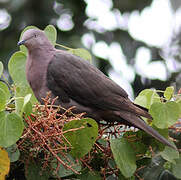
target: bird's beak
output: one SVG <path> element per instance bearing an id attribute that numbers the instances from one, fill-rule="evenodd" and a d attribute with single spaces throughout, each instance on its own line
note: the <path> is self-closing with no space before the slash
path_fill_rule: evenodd
<path id="1" fill-rule="evenodd" d="M 23 41 L 19 41 L 17 44 L 18 46 L 23 45 L 25 45 L 23 44 L 27 41 L 25 40 L 21 40 Z"/>

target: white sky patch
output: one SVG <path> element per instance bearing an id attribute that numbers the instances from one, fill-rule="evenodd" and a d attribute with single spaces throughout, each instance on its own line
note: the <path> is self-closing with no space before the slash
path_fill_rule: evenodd
<path id="1" fill-rule="evenodd" d="M 124 55 L 121 48 L 120 44 L 116 42 L 111 43 L 109 47 L 104 41 L 100 41 L 93 45 L 92 50 L 95 55 L 104 59 L 109 59 L 109 60 L 111 64 L 115 70 L 115 71 L 120 73 L 127 81 L 132 82 L 134 81 L 135 75 L 134 68 L 127 64 L 127 62 L 126 58 Z"/>
<path id="2" fill-rule="evenodd" d="M 171 73 L 181 71 L 181 63 L 177 61 L 174 59 L 168 58 L 166 61 L 167 67 L 169 70 L 169 72 L 173 72 Z"/>
<path id="3" fill-rule="evenodd" d="M 111 44 L 109 48 L 109 59 L 111 64 L 116 71 L 121 73 L 121 77 L 122 75 L 127 81 L 132 82 L 133 82 L 133 81 L 135 77 L 135 73 L 133 69 L 130 65 L 127 64 L 127 62 L 126 58 L 123 53 L 121 47 L 119 43 L 114 42 L 112 43 Z"/>
<path id="4" fill-rule="evenodd" d="M 99 17 L 97 21 L 98 24 L 101 24 L 101 27 L 107 30 L 111 30 L 109 31 L 116 29 L 117 27 L 117 22 L 115 16 L 115 14 L 111 12 L 107 12 L 103 14 L 101 14 L 103 15 Z"/>
<path id="5" fill-rule="evenodd" d="M 174 29 L 176 32 L 180 32 L 181 22 L 181 6 L 179 9 L 178 8 L 175 14 L 174 23 Z"/>
<path id="6" fill-rule="evenodd" d="M 150 62 L 151 58 L 150 50 L 146 48 L 142 47 L 138 49 L 136 55 L 136 59 L 135 57 L 136 62 L 135 66 L 137 73 L 144 77 L 150 78 L 151 79 L 155 79 L 166 80 L 167 78 L 167 74 L 166 70 L 165 65 L 162 61 L 158 61 Z"/>
<path id="7" fill-rule="evenodd" d="M 156 62 L 152 62 L 147 66 L 145 68 L 146 71 L 145 74 L 147 77 L 148 78 L 155 79 L 159 79 L 165 81 L 167 80 L 167 73 L 164 63 L 161 61 L 154 61 Z"/>
<path id="8" fill-rule="evenodd" d="M 136 57 L 135 61 L 136 60 L 135 66 L 137 71 L 139 72 L 141 69 L 139 68 L 142 68 L 146 66 L 150 61 L 151 57 L 151 54 L 149 49 L 144 47 L 141 47 L 137 49 Z"/>
<path id="9" fill-rule="evenodd" d="M 86 22 L 85 24 L 88 28 L 95 27 L 93 28 L 99 32 L 101 32 L 101 28 L 108 30 L 113 30 L 117 28 L 122 26 L 122 23 L 123 19 L 118 9 L 111 9 L 113 5 L 112 0 L 85 0 L 87 4 L 86 10 L 86 14 L 93 19 Z M 95 24 L 96 22 L 97 26 Z M 99 25 L 99 29 L 98 27 Z"/>
<path id="10" fill-rule="evenodd" d="M 133 100 L 134 95 L 133 94 L 133 90 L 129 82 L 123 78 L 121 74 L 117 72 L 113 69 L 110 69 L 108 73 L 110 78 L 119 85 L 128 93 L 129 97 Z"/>
<path id="11" fill-rule="evenodd" d="M 91 33 L 87 33 L 82 36 L 81 40 L 84 46 L 89 49 L 93 46 L 94 43 L 95 45 L 95 38 L 93 34 Z"/>
<path id="12" fill-rule="evenodd" d="M 11 21 L 11 17 L 9 13 L 4 9 L 0 9 L 0 30 L 2 30 L 6 29 L 9 25 Z"/>
<path id="13" fill-rule="evenodd" d="M 93 53 L 97 56 L 105 59 L 109 59 L 110 62 L 113 68 L 114 69 L 110 69 L 108 73 L 111 78 L 112 79 L 118 84 L 122 87 L 127 91 L 129 92 L 130 97 L 133 97 L 133 92 L 130 83 L 134 81 L 135 75 L 134 68 L 127 64 L 126 59 L 122 51 L 120 44 L 116 42 L 111 43 L 109 47 L 104 41 L 100 41 L 95 44 L 92 49 Z"/>
<path id="14" fill-rule="evenodd" d="M 106 59 L 108 58 L 109 51 L 108 53 L 109 49 L 109 48 L 107 44 L 103 41 L 101 41 L 97 42 L 97 43 L 93 45 L 92 50 L 95 55 L 101 58 Z"/>
<path id="15" fill-rule="evenodd" d="M 151 6 L 144 8 L 141 12 L 135 11 L 131 13 L 127 13 L 121 14 L 118 9 L 112 9 L 113 5 L 112 0 L 84 0 L 87 4 L 86 13 L 89 18 L 84 24 L 87 28 L 92 29 L 100 33 L 107 31 L 105 30 L 122 29 L 127 29 L 132 37 L 136 39 L 144 42 L 150 45 L 163 48 L 165 44 L 167 44 L 170 37 L 173 32 L 173 28 L 181 25 L 180 16 L 181 18 L 181 11 L 178 10 L 175 16 L 171 8 L 169 0 L 153 0 Z M 126 59 L 123 53 L 119 44 L 112 43 L 109 47 L 104 41 L 95 43 L 92 47 L 93 53 L 97 56 L 105 59 L 109 59 L 112 65 L 116 72 L 120 73 L 128 82 L 132 82 L 134 80 L 135 76 L 133 68 L 127 64 Z M 157 79 L 166 80 L 167 78 L 166 70 L 165 65 L 162 61 L 158 61 L 150 62 L 151 56 L 149 50 L 145 48 L 146 49 L 139 49 L 135 58 L 136 60 L 136 64 L 135 66 L 137 73 L 151 79 Z M 82 40 L 86 47 L 90 47 L 89 38 L 87 35 Z M 175 68 L 175 64 L 173 64 L 173 69 Z"/>
<path id="16" fill-rule="evenodd" d="M 112 0 L 85 0 L 85 1 L 87 4 L 86 10 L 86 14 L 90 17 L 95 18 L 99 18 L 105 14 L 109 12 L 113 5 L 112 2 Z"/>
<path id="17" fill-rule="evenodd" d="M 151 45 L 157 46 L 159 47 L 165 44 L 168 40 L 168 39 L 172 32 L 173 24 L 173 16 L 169 2 L 169 0 L 154 0 L 151 6 L 150 7 L 146 7 L 141 13 L 140 15 L 138 11 L 135 11 L 131 13 L 128 26 L 129 32 L 133 37 L 137 39 L 145 42 Z"/>
<path id="18" fill-rule="evenodd" d="M 57 25 L 60 30 L 65 31 L 70 31 L 74 26 L 74 24 L 72 20 L 72 16 L 69 14 L 62 14 L 57 21 Z"/>

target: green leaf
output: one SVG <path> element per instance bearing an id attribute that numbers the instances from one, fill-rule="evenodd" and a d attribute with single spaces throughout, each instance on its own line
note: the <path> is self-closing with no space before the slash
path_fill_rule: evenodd
<path id="1" fill-rule="evenodd" d="M 135 176 L 132 176 L 128 178 L 125 178 L 120 172 L 118 175 L 118 180 L 135 180 Z M 112 176 L 111 174 L 112 177 L 109 176 L 108 178 L 108 180 L 116 180 L 115 179 L 114 173 Z M 109 178 L 109 177 L 112 178 L 110 179 Z M 136 178 L 136 180 L 137 180 L 137 179 Z"/>
<path id="2" fill-rule="evenodd" d="M 21 114 L 22 116 L 24 112 L 25 116 L 26 117 L 32 113 L 32 105 L 30 101 L 31 99 L 32 94 L 27 94 L 24 98 L 23 105 L 21 109 Z"/>
<path id="3" fill-rule="evenodd" d="M 101 180 L 102 179 L 99 173 L 94 171 L 89 171 L 87 172 L 88 171 L 84 172 L 79 175 L 77 175 L 78 179 L 83 180 Z"/>
<path id="4" fill-rule="evenodd" d="M 23 130 L 24 126 L 23 121 L 23 119 L 15 113 L 6 114 L 3 110 L 3 112 L 0 112 L 0 146 L 7 147 L 11 146 L 12 145 L 21 137 Z"/>
<path id="5" fill-rule="evenodd" d="M 15 95 L 16 99 L 15 103 L 16 107 L 16 112 L 19 114 L 21 114 L 24 102 L 24 97 L 28 94 L 32 94 L 31 101 L 31 103 L 33 103 L 37 102 L 37 100 L 34 95 L 31 88 L 30 87 L 26 79 L 25 67 L 26 63 L 26 54 L 20 51 L 15 53 L 14 53 L 11 58 L 8 64 L 8 66 L 9 72 L 15 84 Z"/>
<path id="6" fill-rule="evenodd" d="M 173 175 L 178 178 L 181 178 L 181 154 L 178 160 L 177 158 L 175 161 L 177 163 L 171 165 L 173 166 L 171 167 Z"/>
<path id="7" fill-rule="evenodd" d="M 0 81 L 0 111 L 4 110 L 6 106 L 6 104 L 9 100 L 10 96 L 11 96 L 8 88 L 6 84 Z"/>
<path id="8" fill-rule="evenodd" d="M 0 60 L 0 78 L 3 72 L 3 64 Z"/>
<path id="9" fill-rule="evenodd" d="M 9 159 L 10 157 L 10 162 L 14 162 L 18 160 L 20 156 L 20 152 L 16 144 L 13 144 L 13 145 L 7 148 L 6 149 L 8 153 Z"/>
<path id="10" fill-rule="evenodd" d="M 0 88 L 0 111 L 5 110 L 6 104 L 6 95 L 3 89 Z"/>
<path id="11" fill-rule="evenodd" d="M 17 52 L 12 55 L 8 64 L 8 69 L 12 79 L 13 80 L 15 84 L 26 85 L 24 84 L 28 85 L 28 83 L 26 79 L 25 67 L 26 63 L 26 59 L 27 57 L 25 53 L 20 51 Z"/>
<path id="12" fill-rule="evenodd" d="M 27 106 L 23 106 L 24 104 L 24 98 L 27 94 L 31 93 L 32 95 L 33 93 L 30 87 L 28 86 L 16 86 L 15 90 L 15 94 L 16 100 L 15 99 L 16 113 L 17 113 L 21 115 L 22 115 L 22 112 L 24 112 L 26 107 Z M 33 103 L 37 102 L 36 97 L 35 99 L 34 94 L 31 99 L 31 103 Z M 28 102 L 27 107 L 29 104 Z"/>
<path id="13" fill-rule="evenodd" d="M 123 175 L 128 178 L 129 177 L 131 177 L 134 173 L 137 167 L 136 164 L 136 157 L 134 151 L 128 141 L 124 138 L 118 139 L 118 138 L 116 139 L 111 139 L 110 141 L 111 149 L 113 153 L 113 156 L 118 167 Z"/>
<path id="14" fill-rule="evenodd" d="M 154 150 L 164 151 L 163 150 L 165 149 L 165 145 L 156 139 L 155 138 L 151 138 L 150 146 L 152 146 L 154 152 Z M 152 129 L 153 127 L 159 134 L 167 139 L 169 138 L 169 130 L 167 129 L 161 129 L 157 127 L 154 125 L 152 125 Z"/>
<path id="15" fill-rule="evenodd" d="M 52 25 L 48 25 L 44 30 L 45 33 L 48 38 L 55 47 L 57 37 L 57 33 L 56 28 Z"/>
<path id="16" fill-rule="evenodd" d="M 181 117 L 181 101 L 180 99 L 177 103 L 179 107 L 179 117 Z"/>
<path id="17" fill-rule="evenodd" d="M 43 169 L 40 164 L 41 163 L 39 163 L 32 161 L 29 160 L 28 163 L 24 164 L 26 165 L 25 170 L 25 175 L 27 180 L 48 180 L 50 176 L 50 173 L 48 169 Z"/>
<path id="18" fill-rule="evenodd" d="M 173 174 L 168 170 L 163 170 L 159 176 L 158 180 L 177 180 Z"/>
<path id="19" fill-rule="evenodd" d="M 178 159 L 179 157 L 179 152 L 176 150 L 167 146 L 166 146 L 164 150 L 165 151 L 163 151 L 159 154 L 166 160 L 170 162 L 175 163 L 175 159 Z M 170 143 L 174 145 L 174 143 L 170 141 Z"/>
<path id="20" fill-rule="evenodd" d="M 57 172 L 53 172 L 54 175 L 59 177 L 60 178 L 61 178 L 72 175 L 73 174 L 75 173 L 71 170 L 66 168 L 61 164 L 58 164 L 57 161 L 58 160 L 54 160 L 51 162 L 51 166 L 54 170 L 55 169 L 57 168 L 57 163 L 58 165 L 58 169 L 59 168 Z M 75 170 L 79 172 L 80 170 L 81 172 L 81 167 L 80 163 L 78 163 L 73 159 L 71 155 L 68 154 L 67 157 L 69 160 L 68 160 L 64 157 L 59 155 L 60 159 L 66 163 L 66 164 L 70 166 Z"/>
<path id="21" fill-rule="evenodd" d="M 156 90 L 146 89 L 142 91 L 141 91 L 137 97 L 136 98 L 134 102 L 134 103 L 144 107 L 148 109 L 149 109 L 151 105 L 155 102 L 160 102 L 160 97 L 156 92 Z"/>
<path id="22" fill-rule="evenodd" d="M 85 60 L 88 60 L 90 63 L 92 61 L 92 57 L 90 53 L 88 53 L 90 52 L 85 49 L 81 48 L 76 48 L 78 49 L 71 49 L 67 51 L 75 55 L 80 57 Z"/>
<path id="23" fill-rule="evenodd" d="M 174 94 L 174 87 L 172 86 L 169 87 L 168 86 L 164 92 L 164 97 L 167 99 L 165 100 L 170 100 Z"/>
<path id="24" fill-rule="evenodd" d="M 2 89 L 3 90 L 5 94 L 6 101 L 7 103 L 11 95 L 7 85 L 3 82 L 0 82 L 0 89 Z"/>
<path id="25" fill-rule="evenodd" d="M 74 120 L 64 125 L 64 131 L 71 129 L 77 128 L 84 127 L 84 128 L 77 130 L 69 132 L 68 132 L 64 134 L 67 139 L 70 143 L 72 147 L 70 153 L 73 157 L 80 158 L 88 153 L 91 149 L 98 135 L 98 127 L 97 123 L 92 119 L 91 118 L 87 118 L 79 120 Z"/>
<path id="26" fill-rule="evenodd" d="M 32 94 L 27 94 L 24 98 L 24 102 L 23 107 L 27 105 L 26 104 L 30 101 Z"/>
<path id="27" fill-rule="evenodd" d="M 155 104 L 154 102 L 149 110 L 149 113 L 152 115 L 153 119 L 153 124 L 157 127 L 161 129 L 164 129 L 169 127 L 175 123 L 176 123 L 179 117 L 179 105 L 175 102 L 168 102 L 164 103 L 156 102 Z"/>
<path id="28" fill-rule="evenodd" d="M 147 180 L 159 180 L 159 177 L 161 173 L 162 173 L 164 169 L 163 166 L 165 162 L 166 161 L 162 158 L 160 157 L 162 156 L 154 155 L 156 156 L 152 157 L 151 162 L 150 164 L 145 164 L 147 165 L 143 168 L 140 168 L 140 173 L 138 170 L 137 173 L 138 174 L 140 175 L 142 179 Z"/>
<path id="29" fill-rule="evenodd" d="M 22 35 L 23 37 L 24 32 L 30 29 L 39 29 L 37 27 L 33 26 L 27 26 L 21 33 L 19 40 L 20 42 L 22 39 Z M 24 52 L 26 55 L 28 51 L 27 48 L 23 45 L 20 46 L 20 51 Z"/>
<path id="30" fill-rule="evenodd" d="M 145 152 L 146 152 L 148 148 L 145 143 L 141 141 L 143 141 L 143 137 L 142 136 L 144 135 L 143 131 L 139 131 L 135 132 L 131 131 L 128 131 L 124 133 L 123 137 L 127 139 L 129 139 L 129 143 L 134 149 L 135 154 L 145 154 Z M 137 140 L 139 139 L 140 141 Z"/>
<path id="31" fill-rule="evenodd" d="M 25 117 L 25 119 L 28 115 L 29 117 L 32 112 L 32 109 L 33 107 L 31 102 L 30 101 L 23 107 L 22 112 L 23 113 L 22 116 L 24 113 Z"/>

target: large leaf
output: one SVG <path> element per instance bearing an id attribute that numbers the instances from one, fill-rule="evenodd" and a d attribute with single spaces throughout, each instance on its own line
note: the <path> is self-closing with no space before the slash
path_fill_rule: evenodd
<path id="1" fill-rule="evenodd" d="M 179 105 L 175 102 L 168 102 L 164 103 L 156 102 L 155 104 L 154 102 L 149 110 L 149 113 L 152 115 L 153 119 L 153 124 L 157 127 L 161 129 L 167 128 L 176 123 L 179 117 Z"/>
<path id="2" fill-rule="evenodd" d="M 31 100 L 31 104 L 32 103 L 38 102 L 37 101 L 26 79 L 25 67 L 26 63 L 26 54 L 20 51 L 15 53 L 14 53 L 11 58 L 8 65 L 9 72 L 15 84 L 15 92 L 16 102 L 15 100 L 16 108 L 16 112 L 19 114 L 21 114 L 24 102 L 24 97 L 28 94 L 32 94 Z"/>
<path id="3" fill-rule="evenodd" d="M 33 26 L 27 26 L 21 33 L 19 40 L 20 42 L 22 39 L 22 37 L 25 31 L 27 31 L 29 29 L 39 29 L 37 27 Z M 27 54 L 28 50 L 27 49 L 24 45 L 21 45 L 20 48 L 20 50 L 26 54 Z"/>
<path id="4" fill-rule="evenodd" d="M 7 148 L 6 149 L 8 153 L 9 159 L 10 157 L 10 162 L 14 162 L 18 160 L 20 156 L 20 152 L 16 144 L 13 144 L 13 145 Z"/>
<path id="5" fill-rule="evenodd" d="M 163 151 L 159 154 L 166 160 L 170 162 L 175 163 L 175 159 L 178 159 L 179 157 L 179 152 L 176 150 L 170 147 L 166 146 L 164 150 L 165 151 Z M 172 143 L 171 141 L 170 143 L 174 145 L 173 141 Z"/>
<path id="6" fill-rule="evenodd" d="M 30 113 L 31 115 L 33 108 L 32 110 L 33 107 L 31 102 L 29 101 L 24 105 L 23 106 L 21 111 L 21 115 L 23 115 L 24 113 L 25 117 L 30 116 Z"/>
<path id="7" fill-rule="evenodd" d="M 149 164 L 145 164 L 145 167 L 143 164 L 142 168 L 140 168 L 138 172 L 137 172 L 142 179 L 147 180 L 160 180 L 159 177 L 160 175 L 164 170 L 163 166 L 165 162 L 165 160 L 160 157 L 161 156 L 156 155 L 155 156 L 151 158 L 151 163 Z"/>
<path id="8" fill-rule="evenodd" d="M 0 78 L 3 72 L 3 65 L 1 61 L 0 62 Z"/>
<path id="9" fill-rule="evenodd" d="M 80 57 L 85 60 L 88 60 L 90 63 L 92 60 L 92 58 L 90 53 L 88 53 L 90 52 L 85 49 L 81 48 L 76 48 L 78 49 L 72 49 L 68 50 L 69 52 L 75 55 Z"/>
<path id="10" fill-rule="evenodd" d="M 4 110 L 6 106 L 7 101 L 8 102 L 11 95 L 10 96 L 10 92 L 6 84 L 5 83 L 0 81 L 0 111 Z"/>
<path id="11" fill-rule="evenodd" d="M 123 137 L 130 140 L 129 141 L 129 142 L 132 147 L 134 147 L 134 150 L 135 154 L 145 154 L 145 152 L 146 152 L 148 148 L 144 142 L 144 137 L 145 133 L 142 131 L 138 131 L 134 132 L 132 131 L 128 131 L 124 133 Z M 139 138 L 139 142 L 138 140 Z"/>
<path id="12" fill-rule="evenodd" d="M 91 149 L 98 135 L 98 126 L 96 122 L 93 119 L 87 118 L 79 120 L 74 120 L 64 125 L 64 131 L 71 129 L 83 127 L 83 128 L 78 130 L 72 131 L 65 133 L 65 136 L 70 143 L 72 147 L 71 152 L 70 152 L 73 157 L 80 158 L 88 153 Z"/>
<path id="13" fill-rule="evenodd" d="M 11 95 L 8 87 L 5 83 L 0 81 L 0 89 L 2 89 L 4 91 L 5 95 L 6 101 L 8 101 Z"/>
<path id="14" fill-rule="evenodd" d="M 24 126 L 23 121 L 23 119 L 15 113 L 6 114 L 3 110 L 1 113 L 0 111 L 0 146 L 7 147 L 11 146 L 12 145 L 21 137 L 23 130 Z"/>
<path id="15" fill-rule="evenodd" d="M 28 116 L 32 113 L 32 105 L 30 101 L 32 94 L 28 94 L 24 97 L 23 101 L 23 105 L 21 107 L 20 111 L 20 115 L 23 115 L 24 112 L 26 118 Z"/>
<path id="16" fill-rule="evenodd" d="M 58 176 L 60 178 L 61 178 L 72 175 L 75 173 L 70 169 L 65 168 L 62 164 L 58 164 L 57 161 L 58 160 L 53 160 L 51 164 L 51 166 L 53 169 L 57 169 L 58 167 L 58 171 L 53 172 L 53 175 Z M 72 167 L 72 169 L 73 169 L 78 172 L 81 170 L 81 164 L 77 162 L 73 159 L 71 155 L 68 154 L 66 157 L 68 158 L 66 158 L 60 155 L 59 156 L 61 159 L 63 161 L 68 165 Z"/>
<path id="17" fill-rule="evenodd" d="M 93 171 L 87 171 L 87 169 L 84 173 L 84 171 L 79 175 L 77 175 L 78 179 L 83 180 L 101 180 L 102 179 L 99 173 L 100 172 L 96 172 L 92 170 Z M 115 176 L 114 179 L 115 180 Z"/>
<path id="18" fill-rule="evenodd" d="M 48 25 L 44 30 L 45 33 L 48 38 L 55 47 L 57 37 L 57 33 L 56 28 L 52 25 Z"/>
<path id="19" fill-rule="evenodd" d="M 49 171 L 46 169 L 42 170 L 44 169 L 42 168 L 40 163 L 37 163 L 29 160 L 29 161 L 26 165 L 25 172 L 26 170 L 25 176 L 26 174 L 26 179 L 29 180 L 48 180 L 50 175 Z"/>
<path id="20" fill-rule="evenodd" d="M 178 180 L 171 172 L 167 170 L 163 170 L 159 176 L 158 180 Z M 151 180 L 152 180 L 152 179 L 151 178 Z"/>
<path id="21" fill-rule="evenodd" d="M 179 107 L 179 118 L 181 118 L 181 100 L 180 98 L 177 102 L 177 103 Z"/>
<path id="22" fill-rule="evenodd" d="M 8 174 L 10 167 L 10 161 L 8 155 L 8 153 L 4 149 L 0 147 L 0 180 L 4 180 L 3 179 L 5 180 L 5 176 Z"/>
<path id="23" fill-rule="evenodd" d="M 113 153 L 114 158 L 117 165 L 123 175 L 128 178 L 129 177 L 131 177 L 134 173 L 137 167 L 136 164 L 136 157 L 134 151 L 128 141 L 124 138 L 118 139 L 118 138 L 116 139 L 111 139 L 110 141 L 111 149 Z"/>
<path id="24" fill-rule="evenodd" d="M 31 89 L 29 86 L 16 86 L 15 96 L 16 98 L 15 102 L 16 108 L 16 112 L 21 115 L 22 115 L 22 114 L 25 110 L 26 105 L 25 107 L 24 104 L 24 97 L 29 94 L 31 94 L 34 96 L 32 97 L 30 102 L 34 103 L 37 102 L 36 98 L 35 98 Z M 28 102 L 27 104 L 29 104 Z"/>
<path id="25" fill-rule="evenodd" d="M 0 88 L 0 111 L 4 110 L 6 106 L 6 95 L 3 89 Z"/>
<path id="26" fill-rule="evenodd" d="M 151 104 L 153 104 L 155 102 L 160 102 L 160 98 L 158 94 L 157 95 L 156 90 L 146 89 L 142 91 L 141 91 L 137 97 L 136 98 L 134 102 L 136 102 L 134 103 L 142 106 L 148 109 L 150 108 Z"/>
<path id="27" fill-rule="evenodd" d="M 177 163 L 173 164 L 172 165 L 172 171 L 175 177 L 176 177 L 180 179 L 181 179 L 181 154 L 178 160 L 177 158 L 175 161 Z"/>
<path id="28" fill-rule="evenodd" d="M 15 84 L 22 85 L 28 85 L 26 78 L 25 67 L 26 61 L 26 57 L 27 57 L 25 53 L 20 51 L 17 52 L 12 55 L 8 64 L 8 69 L 12 79 L 13 80 Z"/>

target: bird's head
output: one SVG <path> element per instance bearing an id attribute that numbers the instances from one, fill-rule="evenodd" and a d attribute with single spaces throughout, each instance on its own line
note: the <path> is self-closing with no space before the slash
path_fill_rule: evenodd
<path id="1" fill-rule="evenodd" d="M 43 47 L 48 46 L 52 46 L 51 42 L 50 42 L 45 34 L 42 30 L 36 29 L 30 29 L 26 31 L 25 31 L 22 37 L 21 41 L 18 42 L 19 47 L 20 45 L 24 45 L 26 46 L 28 50 L 30 50 L 42 47 L 43 45 Z"/>

